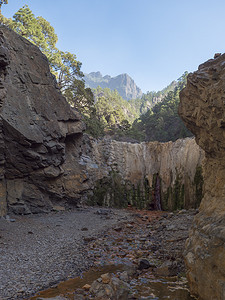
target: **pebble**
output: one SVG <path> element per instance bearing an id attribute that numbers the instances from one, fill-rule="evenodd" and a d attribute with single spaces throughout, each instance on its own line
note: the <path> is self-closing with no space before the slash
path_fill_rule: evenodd
<path id="1" fill-rule="evenodd" d="M 145 259 L 141 259 L 139 262 L 138 270 L 139 269 L 140 270 L 147 269 L 151 267 L 151 262 L 150 264 L 149 260 Z"/>
<path id="2" fill-rule="evenodd" d="M 111 278 L 109 274 L 110 273 L 105 273 L 107 274 L 103 274 L 101 275 L 102 283 L 107 284 L 109 283 Z"/>
<path id="3" fill-rule="evenodd" d="M 82 288 L 82 289 L 87 290 L 89 290 L 91 287 L 91 285 L 87 284 L 85 284 Z"/>
<path id="4" fill-rule="evenodd" d="M 8 215 L 6 215 L 5 220 L 9 222 L 14 222 L 17 221 L 13 218 L 12 218 Z"/>
<path id="5" fill-rule="evenodd" d="M 88 228 L 87 227 L 83 227 L 82 229 L 81 227 L 81 231 L 88 231 Z"/>
<path id="6" fill-rule="evenodd" d="M 126 227 L 129 228 L 133 228 L 134 226 L 133 225 L 128 223 L 127 225 L 126 223 Z"/>
<path id="7" fill-rule="evenodd" d="M 122 227 L 115 227 L 114 230 L 118 232 L 120 232 L 122 229 Z"/>

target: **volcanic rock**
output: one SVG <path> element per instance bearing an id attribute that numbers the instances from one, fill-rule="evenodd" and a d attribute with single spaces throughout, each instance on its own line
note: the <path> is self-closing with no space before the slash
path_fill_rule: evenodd
<path id="1" fill-rule="evenodd" d="M 51 210 L 53 202 L 64 197 L 70 197 L 66 187 L 71 179 L 65 179 L 65 169 L 63 165 L 67 155 L 69 139 L 73 138 L 73 142 L 79 149 L 79 137 L 84 129 L 84 125 L 80 120 L 79 114 L 69 106 L 57 86 L 56 80 L 50 71 L 47 59 L 36 46 L 6 27 L 0 25 L 0 150 L 0 215 L 6 214 L 7 206 L 10 212 L 22 214 L 44 212 Z M 61 177 L 61 181 L 56 180 Z"/>
<path id="2" fill-rule="evenodd" d="M 220 300 L 225 299 L 225 194 L 225 94 L 225 54 L 221 55 L 217 55 L 212 59 L 199 66 L 198 70 L 188 76 L 186 88 L 180 93 L 181 103 L 179 109 L 180 114 L 187 126 L 196 135 L 196 141 L 205 151 L 206 155 L 204 163 L 204 196 L 200 205 L 199 214 L 196 215 L 189 239 L 186 244 L 185 258 L 188 271 L 188 277 L 192 293 L 205 300 L 216 299 Z"/>
<path id="3" fill-rule="evenodd" d="M 133 198 L 140 196 L 140 200 L 145 198 L 146 204 L 151 197 L 156 184 L 156 178 L 158 177 L 160 183 L 159 190 L 163 209 L 168 210 L 187 208 L 196 208 L 200 202 L 199 197 L 196 179 L 197 170 L 201 168 L 201 164 L 204 157 L 204 151 L 198 146 L 193 138 L 180 139 L 175 142 L 162 143 L 158 142 L 128 143 L 107 139 L 97 140 L 90 138 L 88 142 L 89 146 L 88 151 L 82 153 L 81 159 L 81 163 L 86 166 L 89 177 L 94 179 L 93 186 L 95 186 L 94 193 L 95 198 L 93 203 L 109 206 L 111 205 L 124 206 L 128 204 L 135 205 Z"/>

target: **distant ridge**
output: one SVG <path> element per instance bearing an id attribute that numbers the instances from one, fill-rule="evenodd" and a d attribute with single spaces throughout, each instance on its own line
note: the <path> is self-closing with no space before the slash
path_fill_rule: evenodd
<path id="1" fill-rule="evenodd" d="M 86 87 L 93 88 L 97 88 L 98 85 L 102 88 L 108 88 L 112 90 L 117 90 L 122 97 L 123 99 L 128 100 L 132 99 L 141 98 L 143 93 L 142 92 L 140 88 L 136 85 L 134 81 L 129 75 L 125 73 L 119 75 L 115 77 L 112 77 L 108 75 L 102 76 L 102 75 L 99 71 L 97 72 L 92 72 L 88 74 L 87 75 L 86 73 L 84 78 Z"/>

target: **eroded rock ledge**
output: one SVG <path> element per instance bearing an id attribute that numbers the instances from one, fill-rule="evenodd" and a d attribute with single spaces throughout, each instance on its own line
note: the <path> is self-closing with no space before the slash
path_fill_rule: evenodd
<path id="1" fill-rule="evenodd" d="M 188 76 L 187 87 L 180 93 L 181 101 L 179 112 L 189 129 L 195 134 L 197 143 L 205 150 L 206 156 L 204 164 L 204 196 L 200 208 L 200 213 L 196 216 L 189 239 L 186 245 L 186 263 L 188 270 L 188 276 L 192 292 L 200 297 L 200 299 L 208 300 L 215 299 L 221 300 L 225 299 L 225 53 L 199 66 L 198 70 Z"/>

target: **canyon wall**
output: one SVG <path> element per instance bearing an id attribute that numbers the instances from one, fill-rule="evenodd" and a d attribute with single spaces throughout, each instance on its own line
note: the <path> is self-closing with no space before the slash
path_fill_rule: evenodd
<path id="1" fill-rule="evenodd" d="M 201 188 L 202 182 L 201 165 L 204 153 L 192 138 L 188 138 L 178 140 L 174 142 L 161 143 L 157 142 L 145 142 L 138 144 L 114 141 L 109 139 L 98 140 L 90 139 L 90 151 L 88 155 L 83 154 L 81 158 L 89 171 L 90 175 L 90 165 L 92 172 L 92 176 L 95 180 L 94 198 L 94 203 L 104 205 L 111 205 L 124 206 L 131 204 L 143 208 L 150 208 L 153 203 L 156 196 L 156 182 L 158 177 L 159 183 L 159 196 L 161 199 L 162 208 L 171 210 L 185 208 L 197 207 L 201 200 Z"/>
<path id="2" fill-rule="evenodd" d="M 188 76 L 187 87 L 180 93 L 181 101 L 179 112 L 189 129 L 195 134 L 197 142 L 201 148 L 205 150 L 206 157 L 204 163 L 204 196 L 200 206 L 200 212 L 196 217 L 188 240 L 186 244 L 185 258 L 188 271 L 188 277 L 190 284 L 192 293 L 205 300 L 225 300 L 225 54 L 221 55 L 214 55 L 216 57 L 199 66 L 198 70 Z"/>

